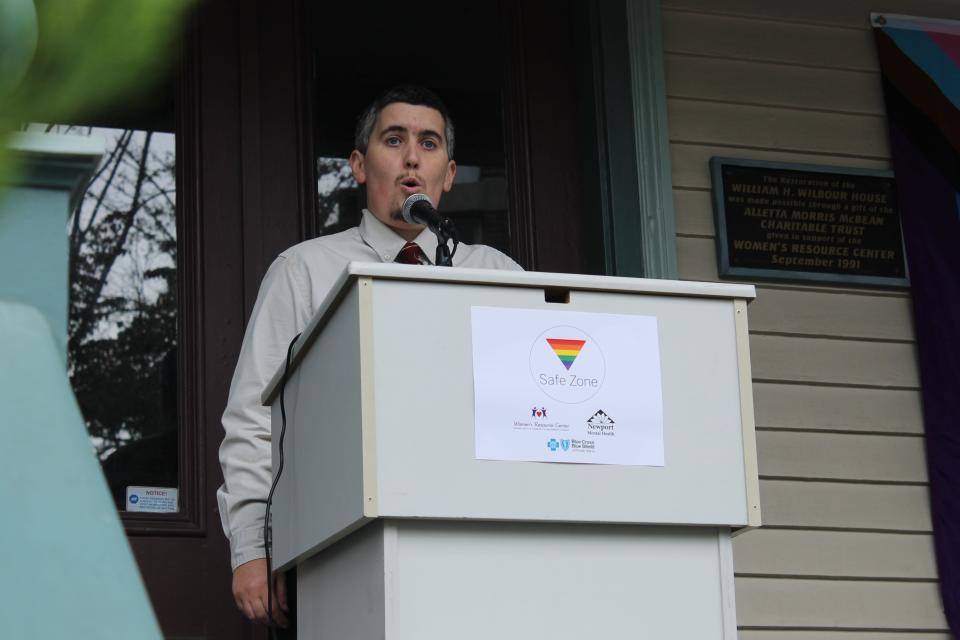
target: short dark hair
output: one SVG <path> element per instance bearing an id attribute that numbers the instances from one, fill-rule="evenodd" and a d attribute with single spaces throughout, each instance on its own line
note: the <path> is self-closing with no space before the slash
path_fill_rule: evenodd
<path id="1" fill-rule="evenodd" d="M 376 98 L 364 111 L 358 120 L 355 132 L 355 148 L 365 154 L 367 150 L 376 120 L 382 110 L 389 105 L 395 103 L 403 103 L 424 106 L 437 110 L 442 116 L 444 123 L 444 134 L 448 156 L 451 160 L 454 155 L 454 125 L 445 105 L 436 93 L 424 87 L 416 85 L 399 85 L 389 89 Z"/>

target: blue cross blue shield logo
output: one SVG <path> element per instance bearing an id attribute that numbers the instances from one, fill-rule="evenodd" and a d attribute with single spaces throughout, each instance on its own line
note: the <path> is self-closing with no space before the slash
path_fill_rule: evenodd
<path id="1" fill-rule="evenodd" d="M 556 452 L 561 445 L 562 444 L 555 439 L 551 437 L 547 442 L 547 446 L 551 452 Z"/>
<path id="2" fill-rule="evenodd" d="M 560 445 L 563 451 L 568 451 L 570 446 L 570 440 L 568 439 L 561 439 L 560 441 Z"/>

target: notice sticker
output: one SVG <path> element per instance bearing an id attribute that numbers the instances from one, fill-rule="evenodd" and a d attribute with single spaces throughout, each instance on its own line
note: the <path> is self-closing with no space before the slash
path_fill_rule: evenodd
<path id="1" fill-rule="evenodd" d="M 178 509 L 178 488 L 127 486 L 126 491 L 126 511 L 131 512 L 164 513 L 176 513 Z"/>

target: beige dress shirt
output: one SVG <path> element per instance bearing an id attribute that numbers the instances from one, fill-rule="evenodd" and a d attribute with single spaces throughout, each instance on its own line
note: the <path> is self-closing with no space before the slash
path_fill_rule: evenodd
<path id="1" fill-rule="evenodd" d="M 261 405 L 261 393 L 283 361 L 289 342 L 304 329 L 346 265 L 351 261 L 392 262 L 405 243 L 402 238 L 365 210 L 360 225 L 344 232 L 303 242 L 281 253 L 265 275 L 247 327 L 222 420 L 225 436 L 218 452 L 225 481 L 216 494 L 223 528 L 230 541 L 232 568 L 264 556 L 263 531 L 265 504 L 272 478 L 270 409 Z M 520 266 L 501 252 L 486 246 L 461 244 L 454 257 L 454 267 L 520 270 Z M 425 229 L 415 240 L 432 263 L 437 244 L 434 234 Z"/>

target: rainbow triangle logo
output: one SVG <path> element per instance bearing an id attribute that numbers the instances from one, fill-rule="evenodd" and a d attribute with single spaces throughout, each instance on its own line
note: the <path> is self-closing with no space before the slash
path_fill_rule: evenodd
<path id="1" fill-rule="evenodd" d="M 559 339 L 547 338 L 546 340 L 555 353 L 568 371 L 581 351 L 586 341 L 582 340 Z"/>

